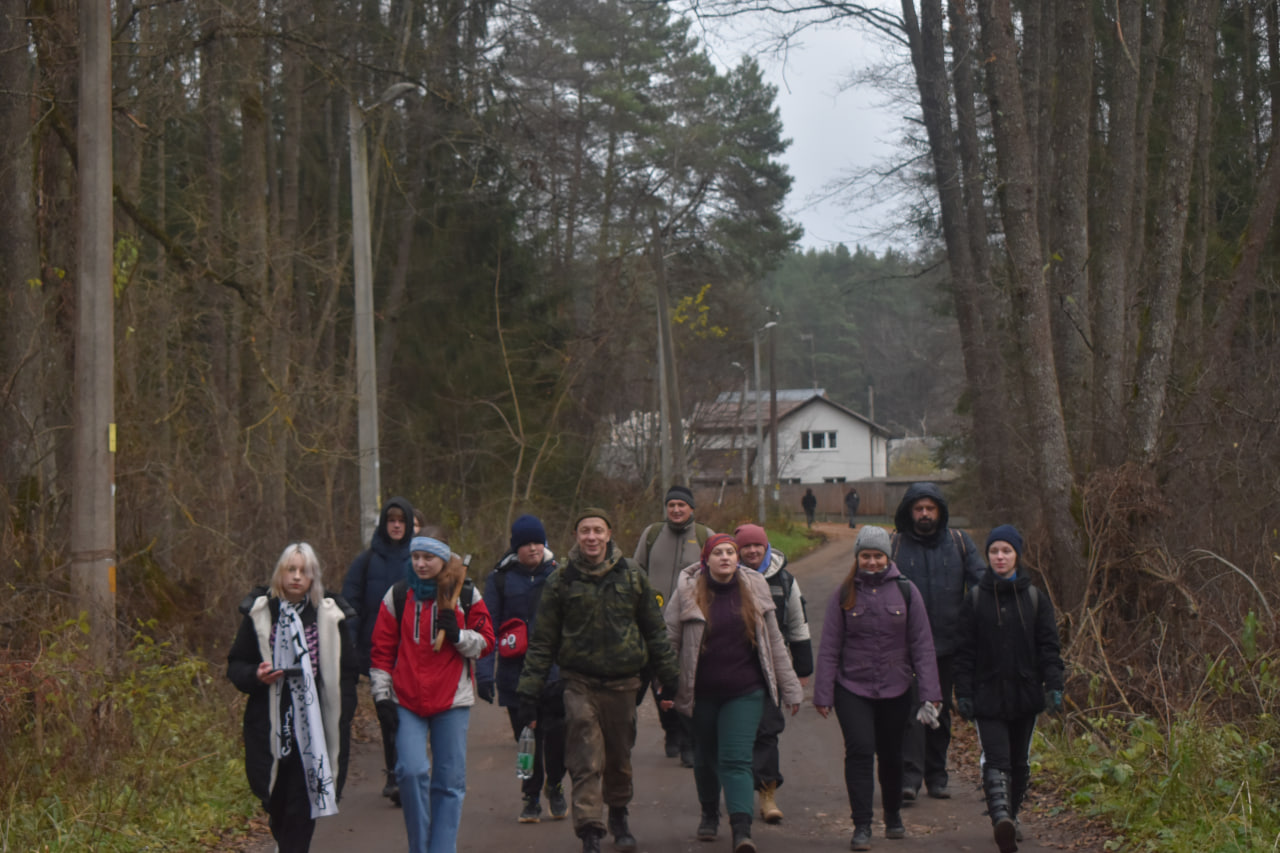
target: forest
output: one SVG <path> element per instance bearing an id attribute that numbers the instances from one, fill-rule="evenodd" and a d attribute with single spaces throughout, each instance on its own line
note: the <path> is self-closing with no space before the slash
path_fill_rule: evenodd
<path id="1" fill-rule="evenodd" d="M 632 0 L 390 0 L 112 3 L 110 43 L 114 449 L 114 641 L 137 670 L 221 656 L 239 597 L 265 578 L 285 542 L 314 543 L 333 586 L 361 544 L 351 141 L 362 134 L 367 150 L 382 497 L 404 494 L 487 566 L 515 514 L 537 512 L 559 538 L 576 506 L 605 503 L 631 534 L 654 513 L 663 484 L 655 453 L 640 482 L 606 481 L 595 466 L 612 418 L 668 407 L 671 446 L 685 448 L 684 416 L 711 393 L 739 388 L 758 328 L 778 316 L 778 387 L 823 386 L 836 401 L 874 416 L 900 435 L 942 434 L 974 524 L 1018 523 L 1061 617 L 1073 707 L 1110 733 L 1108 780 L 1123 784 L 1139 765 L 1116 744 L 1155 719 L 1166 770 L 1178 739 L 1225 720 L 1249 748 L 1221 756 L 1268 792 L 1273 721 L 1280 473 L 1276 211 L 1280 188 L 1280 12 L 1264 0 L 904 0 L 899 4 L 730 0 L 655 3 Z M 76 2 L 0 0 L 0 427 L 0 583 L 0 724 L 44 740 L 45 664 L 75 680 L 82 594 L 72 564 L 79 213 L 82 36 Z M 851 196 L 890 183 L 902 189 L 893 250 L 798 251 L 776 94 L 750 54 L 723 68 L 698 38 L 701 27 L 755 20 L 776 48 L 813 27 L 858 27 L 881 38 L 891 59 L 866 78 L 898 97 L 904 116 L 899 159 L 847 183 Z M 0 750 L 9 801 L 50 770 L 7 737 Z M 1267 828 L 1251 817 L 1212 849 L 1247 849 Z M 92 730 L 93 707 L 65 707 L 67 738 Z"/>

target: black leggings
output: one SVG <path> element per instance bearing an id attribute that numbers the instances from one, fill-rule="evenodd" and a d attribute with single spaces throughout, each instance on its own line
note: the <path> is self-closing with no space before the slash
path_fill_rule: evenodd
<path id="1" fill-rule="evenodd" d="M 835 710 L 843 735 L 845 747 L 844 771 L 852 818 L 855 826 L 869 826 L 873 812 L 873 769 L 877 760 L 882 805 L 886 813 L 898 812 L 902 804 L 902 744 L 911 702 L 909 691 L 897 697 L 885 699 L 869 699 L 854 694 L 837 684 L 835 690 Z"/>

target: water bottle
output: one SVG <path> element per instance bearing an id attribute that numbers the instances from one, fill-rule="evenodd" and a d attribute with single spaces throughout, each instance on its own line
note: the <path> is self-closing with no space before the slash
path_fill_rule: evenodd
<path id="1" fill-rule="evenodd" d="M 516 768 L 516 774 L 519 779 L 526 780 L 532 777 L 534 764 L 535 742 L 535 736 L 533 730 L 527 726 L 522 731 L 518 743 L 518 748 Z"/>

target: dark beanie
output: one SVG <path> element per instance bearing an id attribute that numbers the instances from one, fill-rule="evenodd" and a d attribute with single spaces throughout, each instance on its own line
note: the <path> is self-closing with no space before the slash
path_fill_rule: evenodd
<path id="1" fill-rule="evenodd" d="M 525 514 L 517 518 L 512 524 L 511 528 L 510 547 L 512 551 L 516 551 L 522 546 L 527 544 L 536 543 L 545 545 L 547 539 L 545 529 L 542 523 L 536 516 Z"/>
<path id="2" fill-rule="evenodd" d="M 607 528 L 613 529 L 612 521 L 606 511 L 597 507 L 586 507 L 577 514 L 574 521 L 573 526 L 575 532 L 582 520 L 589 518 L 601 518 L 605 523 Z"/>
<path id="3" fill-rule="evenodd" d="M 1024 539 L 1014 526 L 1006 524 L 993 528 L 988 535 L 984 552 L 988 551 L 993 543 L 999 541 L 1006 542 L 1013 547 L 1018 559 L 1018 565 L 1021 565 L 1024 546 Z"/>
<path id="4" fill-rule="evenodd" d="M 669 489 L 664 500 L 664 505 L 672 500 L 680 500 L 686 503 L 692 508 L 696 506 L 694 500 L 693 494 L 689 488 L 682 485 L 673 485 Z"/>
<path id="5" fill-rule="evenodd" d="M 766 532 L 761 526 L 750 523 L 745 523 L 737 528 L 733 534 L 740 549 L 749 545 L 756 545 L 769 546 L 769 541 Z"/>

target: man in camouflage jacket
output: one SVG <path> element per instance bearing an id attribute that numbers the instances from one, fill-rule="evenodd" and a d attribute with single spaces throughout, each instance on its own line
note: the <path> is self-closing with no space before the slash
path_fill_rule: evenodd
<path id="1" fill-rule="evenodd" d="M 565 685 L 566 741 L 565 762 L 572 779 L 572 808 L 575 831 L 582 840 L 584 853 L 598 853 L 605 831 L 602 803 L 609 806 L 608 825 L 616 850 L 634 850 L 637 844 L 627 825 L 628 806 L 633 792 L 630 754 L 636 726 L 636 698 L 648 678 L 655 678 L 662 686 L 662 698 L 674 698 L 679 673 L 677 661 L 670 647 L 656 593 L 642 569 L 622 555 L 612 539 L 612 525 L 605 511 L 588 508 L 575 521 L 575 546 L 570 550 L 565 566 L 552 574 L 545 585 L 534 634 L 528 648 L 518 688 L 521 719 L 526 722 L 536 719 L 537 700 L 552 663 L 558 664 Z"/>

